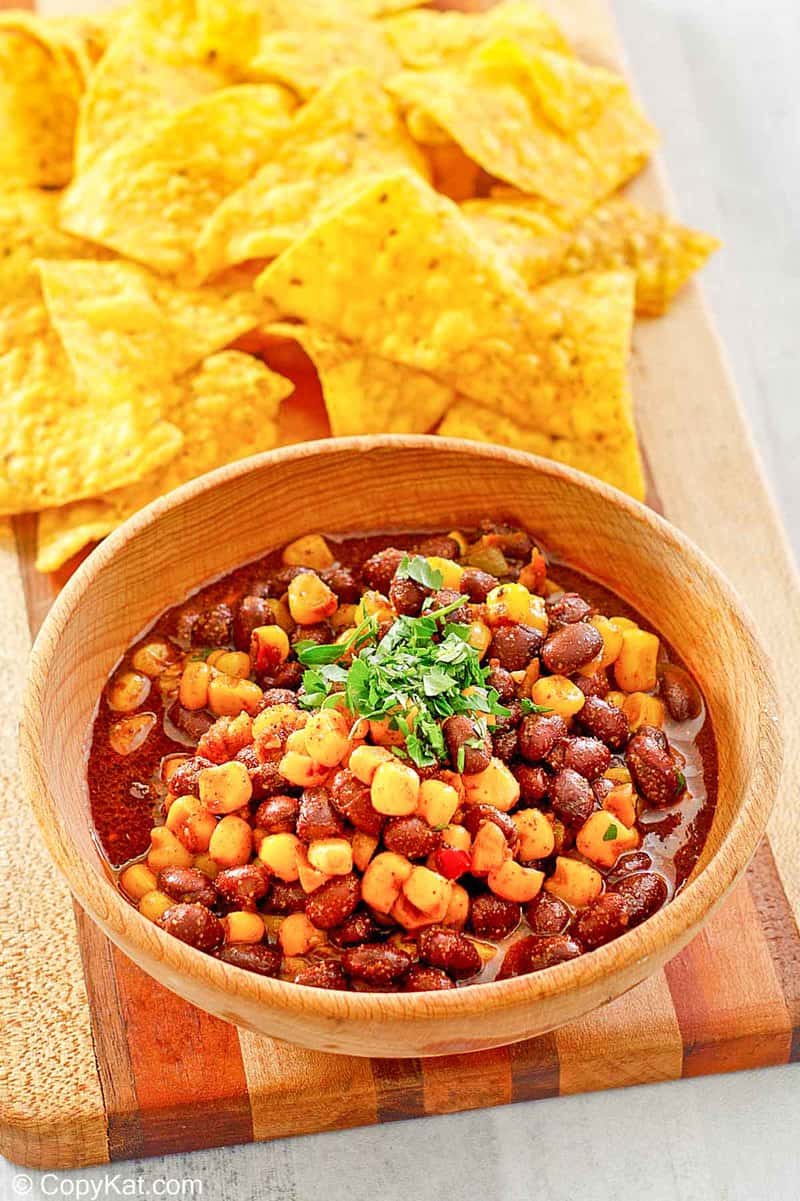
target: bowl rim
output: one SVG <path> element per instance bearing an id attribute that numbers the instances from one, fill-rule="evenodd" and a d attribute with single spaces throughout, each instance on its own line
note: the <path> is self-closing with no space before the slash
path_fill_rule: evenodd
<path id="1" fill-rule="evenodd" d="M 20 755 L 26 792 L 48 849 L 80 904 L 124 950 L 129 942 L 179 977 L 190 977 L 202 987 L 290 1014 L 378 1024 L 486 1015 L 583 990 L 666 951 L 673 945 L 678 950 L 744 871 L 762 838 L 780 781 L 782 746 L 779 699 L 772 662 L 762 645 L 748 609 L 726 577 L 692 540 L 652 509 L 615 488 L 573 468 L 533 454 L 498 445 L 423 434 L 385 434 L 321 439 L 277 448 L 220 467 L 151 502 L 110 534 L 81 564 L 57 596 L 40 629 L 31 652 L 20 725 Z M 44 681 L 55 670 L 60 626 L 91 592 L 94 577 L 112 563 L 120 548 L 168 512 L 229 481 L 276 464 L 332 453 L 425 448 L 514 464 L 599 494 L 630 520 L 669 542 L 700 564 L 719 588 L 742 637 L 763 668 L 756 740 L 761 750 L 748 777 L 741 806 L 708 862 L 668 905 L 617 939 L 579 958 L 534 973 L 450 990 L 416 993 L 366 993 L 298 987 L 293 983 L 242 971 L 180 942 L 138 913 L 109 878 L 101 878 L 97 898 L 83 886 L 89 865 L 72 843 L 59 841 L 47 814 L 61 811 L 45 772 L 40 725 L 41 707 L 32 680 Z"/>

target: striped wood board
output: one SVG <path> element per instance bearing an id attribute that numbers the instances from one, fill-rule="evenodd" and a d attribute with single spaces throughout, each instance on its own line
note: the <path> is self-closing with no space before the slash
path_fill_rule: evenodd
<path id="1" fill-rule="evenodd" d="M 800 823 L 793 806 L 800 782 L 798 725 L 787 730 L 787 771 L 776 815 L 746 879 L 693 943 L 661 973 L 598 1012 L 549 1035 L 515 1046 L 483 1053 L 418 1061 L 360 1060 L 314 1053 L 258 1037 L 212 1018 L 159 986 L 107 941 L 71 900 L 39 846 L 32 818 L 20 801 L 12 714 L 19 701 L 27 646 L 48 608 L 56 582 L 37 577 L 32 567 L 34 523 L 0 523 L 0 689 L 7 719 L 0 729 L 0 875 L 0 1151 L 18 1163 L 62 1167 L 345 1127 L 571 1093 L 786 1062 L 800 1056 L 800 868 L 794 855 Z M 789 553 L 698 287 L 691 285 L 666 319 L 637 325 L 632 374 L 649 473 L 651 503 L 697 540 L 738 585 L 758 618 L 788 696 L 800 673 L 797 584 Z M 583 54 L 597 61 L 619 66 L 620 52 L 607 0 L 552 0 L 551 6 Z M 636 184 L 637 195 L 663 207 L 670 200 L 657 163 Z"/>

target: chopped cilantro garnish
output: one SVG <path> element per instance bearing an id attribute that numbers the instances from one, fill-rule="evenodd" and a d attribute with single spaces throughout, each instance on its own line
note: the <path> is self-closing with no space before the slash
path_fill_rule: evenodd
<path id="1" fill-rule="evenodd" d="M 612 822 L 607 828 L 603 835 L 602 841 L 612 841 L 618 837 L 618 826 Z"/>
<path id="2" fill-rule="evenodd" d="M 687 783 L 685 775 L 679 771 L 677 773 L 677 779 L 679 787 L 679 792 L 685 791 L 687 787 Z"/>
<path id="3" fill-rule="evenodd" d="M 507 716 L 510 711 L 500 704 L 497 691 L 487 685 L 488 668 L 481 666 L 478 651 L 468 643 L 468 627 L 455 623 L 443 623 L 443 619 L 465 602 L 460 597 L 451 604 L 426 612 L 419 617 L 399 616 L 385 635 L 377 641 L 377 624 L 373 618 L 362 623 L 344 643 L 322 646 L 298 643 L 298 659 L 309 669 L 304 673 L 301 705 L 313 709 L 336 703 L 342 696 L 349 712 L 371 720 L 389 718 L 390 726 L 404 735 L 406 755 L 419 767 L 443 761 L 447 754 L 441 725 L 450 715 L 468 713 L 476 720 L 476 745 L 483 745 L 487 715 Z M 353 655 L 347 667 L 341 660 L 349 653 Z"/>
<path id="4" fill-rule="evenodd" d="M 425 557 L 419 556 L 404 556 L 396 573 L 399 578 L 408 578 L 421 585 L 434 591 L 441 590 L 443 583 L 443 577 L 441 571 L 431 566 Z"/>
<path id="5" fill-rule="evenodd" d="M 521 698 L 521 710 L 523 715 L 536 714 L 546 714 L 552 712 L 550 708 L 534 703 L 528 698 Z"/>

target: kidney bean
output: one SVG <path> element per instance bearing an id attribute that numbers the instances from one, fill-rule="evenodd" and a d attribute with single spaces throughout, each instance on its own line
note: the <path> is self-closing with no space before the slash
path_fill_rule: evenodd
<path id="1" fill-rule="evenodd" d="M 666 902 L 668 891 L 667 884 L 663 877 L 651 872 L 627 876 L 614 885 L 613 891 L 623 897 L 628 907 L 630 927 L 637 926 L 658 910 Z"/>
<path id="2" fill-rule="evenodd" d="M 295 692 L 285 688 L 270 688 L 264 691 L 262 699 L 259 705 L 259 712 L 279 704 L 291 705 L 293 707 L 298 707 L 298 699 Z"/>
<path id="3" fill-rule="evenodd" d="M 460 979 L 475 975 L 481 969 L 482 961 L 479 953 L 473 943 L 463 935 L 448 927 L 433 926 L 422 929 L 418 937 L 418 948 L 421 959 L 431 966 L 445 970 L 455 977 Z"/>
<path id="4" fill-rule="evenodd" d="M 582 953 L 582 948 L 576 940 L 565 934 L 541 937 L 534 935 L 521 938 L 510 947 L 506 954 L 497 977 L 498 980 L 542 970 L 577 957 Z"/>
<path id="5" fill-rule="evenodd" d="M 580 674 L 573 676 L 573 681 L 587 697 L 591 696 L 605 698 L 609 691 L 610 687 L 607 674 L 604 670 L 599 669 L 590 675 L 584 675 Z"/>
<path id="6" fill-rule="evenodd" d="M 520 786 L 520 799 L 523 804 L 529 806 L 537 804 L 547 795 L 550 778 L 543 767 L 523 763 L 514 766 L 512 770 Z"/>
<path id="7" fill-rule="evenodd" d="M 577 718 L 578 722 L 593 735 L 613 749 L 620 748 L 625 745 L 630 733 L 629 722 L 623 711 L 599 696 L 588 696 Z"/>
<path id="8" fill-rule="evenodd" d="M 544 757 L 544 761 L 552 771 L 557 772 L 563 768 L 564 764 L 567 743 L 567 739 L 561 739 L 554 744 Z"/>
<path id="9" fill-rule="evenodd" d="M 470 924 L 475 936 L 493 941 L 500 941 L 509 935 L 519 924 L 521 911 L 518 903 L 487 893 L 482 893 L 472 899 L 470 909 Z"/>
<path id="10" fill-rule="evenodd" d="M 500 810 L 489 804 L 475 804 L 467 807 L 461 822 L 474 838 L 482 824 L 486 821 L 493 822 L 503 833 L 510 848 L 515 848 L 518 841 L 518 829 L 509 814 Z"/>
<path id="11" fill-rule="evenodd" d="M 404 980 L 403 991 L 409 992 L 437 991 L 455 988 L 455 983 L 445 971 L 439 968 L 416 964 L 412 964 Z"/>
<path id="12" fill-rule="evenodd" d="M 332 805 L 328 789 L 323 787 L 306 788 L 302 794 L 295 832 L 305 842 L 337 836 L 341 834 L 344 828 L 340 817 Z"/>
<path id="13" fill-rule="evenodd" d="M 331 626 L 326 622 L 319 622 L 295 627 L 290 639 L 293 648 L 300 642 L 310 642 L 316 645 L 327 645 L 333 641 L 333 634 Z"/>
<path id="14" fill-rule="evenodd" d="M 440 841 L 440 834 L 431 828 L 423 819 L 413 815 L 390 819 L 383 829 L 383 842 L 386 849 L 413 859 L 423 858 L 435 851 Z"/>
<path id="15" fill-rule="evenodd" d="M 264 598 L 253 595 L 246 595 L 238 602 L 233 616 L 232 635 L 234 644 L 239 651 L 249 652 L 252 632 L 255 628 L 275 624 L 275 616 Z"/>
<path id="16" fill-rule="evenodd" d="M 376 590 L 388 596 L 390 585 L 396 571 L 405 557 L 407 552 L 392 547 L 388 547 L 371 556 L 363 565 L 361 574 L 368 588 Z"/>
<path id="17" fill-rule="evenodd" d="M 308 897 L 305 908 L 308 918 L 318 929 L 326 930 L 339 926 L 354 913 L 361 899 L 361 889 L 360 878 L 351 872 L 347 875 L 333 877 L 312 892 Z"/>
<path id="18" fill-rule="evenodd" d="M 259 682 L 265 690 L 265 695 L 274 690 L 290 690 L 295 691 L 300 687 L 305 668 L 296 658 L 286 661 L 278 666 L 271 675 L 262 675 Z"/>
<path id="19" fill-rule="evenodd" d="M 579 736 L 566 739 L 563 744 L 564 748 L 563 767 L 574 770 L 587 779 L 591 781 L 602 775 L 609 767 L 611 756 L 609 749 L 603 742 L 596 738 Z"/>
<path id="20" fill-rule="evenodd" d="M 495 689 L 501 703 L 505 705 L 510 703 L 516 698 L 516 684 L 509 671 L 499 665 L 498 661 L 491 661 L 489 670 L 486 680 L 486 688 Z"/>
<path id="21" fill-rule="evenodd" d="M 683 669 L 673 664 L 667 664 L 659 671 L 659 691 L 669 713 L 675 721 L 682 722 L 696 718 L 702 712 L 702 699 L 699 691 L 691 676 Z"/>
<path id="22" fill-rule="evenodd" d="M 214 720 L 212 716 L 204 710 L 188 710 L 182 707 L 176 700 L 170 707 L 167 714 L 169 720 L 195 743 L 209 730 Z"/>
<path id="23" fill-rule="evenodd" d="M 409 578 L 395 575 L 389 588 L 389 598 L 396 611 L 401 615 L 415 616 L 419 614 L 426 599 L 430 594 L 430 589 Z"/>
<path id="24" fill-rule="evenodd" d="M 514 699 L 508 703 L 506 707 L 510 710 L 508 716 L 498 716 L 494 724 L 491 728 L 492 735 L 504 733 L 510 730 L 516 730 L 521 723 L 523 717 L 522 706 L 520 700 Z"/>
<path id="25" fill-rule="evenodd" d="M 584 621 L 593 613 L 592 607 L 586 600 L 578 594 L 573 592 L 566 592 L 545 601 L 550 630 L 554 631 L 568 625 Z"/>
<path id="26" fill-rule="evenodd" d="M 272 880 L 270 891 L 262 907 L 264 913 L 283 915 L 305 911 L 307 895 L 299 883 L 287 883 L 276 878 Z"/>
<path id="27" fill-rule="evenodd" d="M 583 825 L 594 810 L 595 800 L 590 784 L 585 778 L 572 769 L 564 769 L 556 774 L 550 782 L 549 795 L 554 813 L 568 825 L 577 828 Z"/>
<path id="28" fill-rule="evenodd" d="M 321 577 L 336 596 L 340 604 L 356 604 L 360 599 L 361 591 L 352 571 L 348 568 L 337 564 L 320 572 Z"/>
<path id="29" fill-rule="evenodd" d="M 518 752 L 518 733 L 516 729 L 510 729 L 492 734 L 492 744 L 494 757 L 498 758 L 503 762 L 508 763 L 512 761 L 516 756 Z"/>
<path id="30" fill-rule="evenodd" d="M 380 835 L 386 819 L 373 808 L 370 797 L 370 788 L 357 779 L 349 769 L 341 769 L 335 776 L 331 785 L 330 794 L 331 802 L 335 809 L 347 819 L 356 829 L 373 836 Z"/>
<path id="31" fill-rule="evenodd" d="M 456 560 L 460 557 L 460 545 L 454 538 L 442 535 L 433 535 L 426 538 L 419 543 L 415 553 L 424 557 L 435 557 Z"/>
<path id="32" fill-rule="evenodd" d="M 217 958 L 228 964 L 260 975 L 273 977 L 277 975 L 280 969 L 282 956 L 280 951 L 277 947 L 263 943 L 256 944 L 233 944 L 225 946 L 218 952 Z"/>
<path id="33" fill-rule="evenodd" d="M 338 926 L 328 931 L 329 941 L 335 946 L 341 948 L 363 944 L 375 936 L 377 928 L 369 913 L 365 910 L 356 910 Z"/>
<path id="34" fill-rule="evenodd" d="M 199 797 L 199 776 L 200 772 L 214 766 L 211 760 L 196 755 L 180 764 L 170 778 L 169 783 L 169 790 L 176 797 L 188 795 Z"/>
<path id="35" fill-rule="evenodd" d="M 543 891 L 533 900 L 528 903 L 525 908 L 525 915 L 533 933 L 540 936 L 546 936 L 562 934 L 567 930 L 571 919 L 571 911 L 564 901 Z"/>
<path id="36" fill-rule="evenodd" d="M 300 808 L 300 802 L 298 798 L 282 794 L 271 797 L 261 803 L 258 807 L 254 816 L 254 826 L 263 829 L 267 834 L 284 833 L 294 833 Z"/>
<path id="37" fill-rule="evenodd" d="M 630 919 L 628 904 L 622 895 L 608 891 L 592 902 L 578 914 L 575 930 L 576 935 L 588 950 L 598 947 L 616 938 L 627 929 Z"/>
<path id="38" fill-rule="evenodd" d="M 346 950 L 342 958 L 342 966 L 348 975 L 371 984 L 380 985 L 391 984 L 403 977 L 413 963 L 412 958 L 407 952 L 389 945 L 365 945 Z"/>
<path id="39" fill-rule="evenodd" d="M 457 714 L 447 718 L 442 725 L 442 731 L 452 769 L 467 774 L 476 774 L 486 769 L 491 759 L 491 741 L 488 734 L 481 736 L 473 718 L 465 714 Z M 470 741 L 477 741 L 479 745 L 469 745 Z"/>
<path id="40" fill-rule="evenodd" d="M 216 904 L 217 894 L 209 877 L 196 868 L 165 867 L 158 874 L 158 887 L 175 901 L 187 903 L 197 903 L 209 908 Z"/>
<path id="41" fill-rule="evenodd" d="M 565 625 L 548 636 L 541 649 L 541 661 L 551 673 L 564 675 L 571 675 L 595 658 L 603 650 L 603 641 L 599 632 L 594 626 L 584 622 L 580 622 L 573 624 Z"/>
<path id="42" fill-rule="evenodd" d="M 617 860 L 613 870 L 608 877 L 609 883 L 614 884 L 631 874 L 649 872 L 653 865 L 653 860 L 647 852 L 642 850 L 624 852 Z"/>
<path id="43" fill-rule="evenodd" d="M 215 949 L 224 939 L 224 929 L 221 921 L 202 904 L 194 903 L 179 903 L 166 910 L 158 920 L 158 924 L 167 932 L 190 946 L 206 952 Z"/>
<path id="44" fill-rule="evenodd" d="M 498 659 L 499 665 L 510 672 L 525 669 L 538 652 L 543 642 L 543 636 L 540 631 L 523 624 L 502 626 L 495 630 L 488 651 L 489 659 Z"/>
<path id="45" fill-rule="evenodd" d="M 278 768 L 278 759 L 265 761 L 261 761 L 254 746 L 249 745 L 236 752 L 235 759 L 245 765 L 251 783 L 253 800 L 258 801 L 265 797 L 281 794 L 287 785 Z"/>
<path id="46" fill-rule="evenodd" d="M 484 545 L 499 547 L 507 557 L 520 560 L 529 560 L 533 549 L 533 541 L 528 533 L 506 522 L 498 523 L 488 519 L 483 519 L 480 524 Z"/>
<path id="47" fill-rule="evenodd" d="M 432 592 L 430 600 L 430 609 L 446 608 L 462 598 L 462 594 L 457 590 L 443 588 Z M 466 603 L 448 613 L 446 620 L 455 623 L 468 624 L 472 618 Z"/>
<path id="48" fill-rule="evenodd" d="M 470 599 L 474 604 L 481 604 L 485 602 L 490 591 L 498 585 L 499 581 L 494 575 L 473 567 L 466 567 L 463 572 L 460 583 L 460 588 Z"/>
<path id="49" fill-rule="evenodd" d="M 530 714 L 523 719 L 519 729 L 519 750 L 523 758 L 529 762 L 534 763 L 542 761 L 557 743 L 567 736 L 567 727 L 562 717 L 556 714 Z"/>
<path id="50" fill-rule="evenodd" d="M 256 908 L 256 903 L 264 898 L 269 890 L 270 880 L 269 872 L 262 864 L 256 862 L 222 870 L 214 879 L 214 885 L 221 899 L 231 908 L 251 911 Z"/>
<path id="51" fill-rule="evenodd" d="M 650 726 L 643 726 L 632 735 L 626 748 L 626 762 L 636 787 L 648 805 L 654 807 L 668 806 L 676 801 L 685 788 L 685 780 L 665 745 L 666 739 L 662 731 Z"/>
<path id="52" fill-rule="evenodd" d="M 191 626 L 191 641 L 193 645 L 219 647 L 230 643 L 232 634 L 233 616 L 230 605 L 221 602 L 197 614 Z"/>
<path id="53" fill-rule="evenodd" d="M 298 971 L 294 978 L 294 983 L 312 987 L 333 990 L 348 990 L 348 982 L 341 964 L 333 960 L 319 960 Z"/>

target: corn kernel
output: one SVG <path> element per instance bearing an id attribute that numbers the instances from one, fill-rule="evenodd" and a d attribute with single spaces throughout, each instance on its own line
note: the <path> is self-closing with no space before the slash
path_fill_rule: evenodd
<path id="1" fill-rule="evenodd" d="M 229 814 L 220 820 L 211 838 L 208 850 L 210 855 L 222 869 L 245 865 L 251 857 L 253 843 L 251 826 L 242 818 L 233 814 Z"/>
<path id="2" fill-rule="evenodd" d="M 250 655 L 242 651 L 234 651 L 224 650 L 215 664 L 216 669 L 223 674 L 241 679 L 247 679 L 251 669 Z"/>
<path id="3" fill-rule="evenodd" d="M 474 876 L 487 876 L 490 872 L 499 868 L 503 862 L 511 856 L 505 836 L 496 824 L 490 821 L 484 821 L 479 827 L 473 840 L 471 850 L 472 860 L 470 870 Z"/>
<path id="4" fill-rule="evenodd" d="M 245 765 L 237 761 L 230 761 L 201 771 L 198 776 L 200 799 L 204 807 L 214 814 L 225 814 L 234 812 L 248 803 L 252 796 L 252 785 Z"/>
<path id="5" fill-rule="evenodd" d="M 155 714 L 150 712 L 123 716 L 110 727 L 108 736 L 110 745 L 117 754 L 124 756 L 132 753 L 142 746 L 156 723 L 157 719 Z"/>
<path id="6" fill-rule="evenodd" d="M 313 892 L 330 878 L 326 873 L 312 866 L 309 860 L 306 847 L 301 842 L 296 849 L 299 884 L 307 894 Z"/>
<path id="7" fill-rule="evenodd" d="M 630 730 L 634 731 L 645 725 L 661 728 L 665 722 L 666 713 L 663 701 L 658 697 L 642 692 L 633 692 L 626 697 L 621 708 L 628 719 Z"/>
<path id="8" fill-rule="evenodd" d="M 510 901 L 515 901 L 522 904 L 533 900 L 541 890 L 545 878 L 544 873 L 536 869 L 524 867 L 513 859 L 507 859 L 498 867 L 489 872 L 487 882 L 490 889 L 494 894 Z"/>
<path id="9" fill-rule="evenodd" d="M 237 716 L 244 711 L 255 716 L 263 699 L 263 693 L 260 687 L 252 681 L 224 674 L 214 674 L 209 682 L 207 691 L 208 707 L 215 716 Z"/>
<path id="10" fill-rule="evenodd" d="M 603 778 L 608 779 L 616 783 L 631 783 L 632 779 L 629 769 L 624 766 L 616 766 L 608 769 L 604 774 Z"/>
<path id="11" fill-rule="evenodd" d="M 453 884 L 439 873 L 422 866 L 415 865 L 402 886 L 402 891 L 406 898 L 415 908 L 428 915 L 445 913 L 449 904 Z M 433 920 L 439 920 L 437 915 Z"/>
<path id="12" fill-rule="evenodd" d="M 183 763 L 187 762 L 190 756 L 185 754 L 171 754 L 162 758 L 160 765 L 160 775 L 161 779 L 164 783 L 168 784 L 174 774 Z"/>
<path id="13" fill-rule="evenodd" d="M 286 731 L 304 728 L 308 720 L 308 713 L 290 704 L 279 703 L 268 707 L 258 714 L 253 720 L 252 729 L 253 738 L 263 739 L 273 733 L 281 733 L 285 735 Z M 276 740 L 276 747 L 280 743 Z"/>
<path id="14" fill-rule="evenodd" d="M 459 555 L 462 557 L 466 555 L 468 550 L 468 543 L 463 533 L 458 530 L 453 530 L 449 532 L 448 537 L 454 540 L 457 544 L 459 548 Z"/>
<path id="15" fill-rule="evenodd" d="M 182 796 L 173 801 L 167 813 L 166 826 L 181 842 L 188 850 L 195 854 L 207 851 L 212 836 L 217 826 L 215 817 L 198 798 L 191 796 Z"/>
<path id="16" fill-rule="evenodd" d="M 628 693 L 639 691 L 644 692 L 652 691 L 656 687 L 659 640 L 656 635 L 640 629 L 624 629 L 622 647 L 614 664 L 614 675 L 618 687 Z"/>
<path id="17" fill-rule="evenodd" d="M 219 872 L 219 865 L 206 853 L 202 853 L 194 856 L 193 866 L 201 871 L 211 879 L 215 879 Z"/>
<path id="18" fill-rule="evenodd" d="M 143 895 L 139 901 L 138 908 L 140 913 L 150 921 L 155 922 L 170 908 L 174 905 L 175 901 L 162 891 L 155 889 Z"/>
<path id="19" fill-rule="evenodd" d="M 623 631 L 628 630 L 635 630 L 639 628 L 636 622 L 624 616 L 615 615 L 608 619 L 619 629 Z"/>
<path id="20" fill-rule="evenodd" d="M 543 883 L 544 890 L 576 908 L 584 907 L 601 894 L 603 886 L 603 878 L 593 867 L 576 859 L 560 856 L 556 860 L 555 872 Z"/>
<path id="21" fill-rule="evenodd" d="M 322 570 L 333 565 L 335 559 L 324 538 L 318 534 L 310 534 L 301 537 L 288 544 L 284 549 L 282 555 L 282 562 L 288 566 L 303 566 L 318 570 Z"/>
<path id="22" fill-rule="evenodd" d="M 626 694 L 617 690 L 610 690 L 605 698 L 606 702 L 618 708 L 622 709 L 626 698 Z"/>
<path id="23" fill-rule="evenodd" d="M 571 681 L 567 677 L 560 675 L 552 675 L 538 679 L 531 691 L 531 698 L 535 704 L 540 705 L 559 715 L 566 720 L 581 710 L 586 698 L 582 691 Z"/>
<path id="24" fill-rule="evenodd" d="M 635 848 L 639 841 L 637 832 L 627 827 L 610 812 L 603 810 L 592 814 L 577 833 L 576 840 L 576 848 L 584 857 L 603 867 L 611 868 L 623 851 Z"/>
<path id="25" fill-rule="evenodd" d="M 465 790 L 465 800 L 467 804 L 489 804 L 505 812 L 509 811 L 519 800 L 520 786 L 510 769 L 500 759 L 493 757 L 484 771 L 462 777 Z"/>
<path id="26" fill-rule="evenodd" d="M 420 790 L 420 780 L 416 772 L 395 758 L 377 766 L 370 789 L 371 803 L 378 813 L 393 816 L 405 816 L 414 813 L 417 807 Z"/>
<path id="27" fill-rule="evenodd" d="M 394 921 L 408 931 L 413 931 L 430 925 L 438 919 L 416 908 L 401 891 L 391 910 L 391 916 Z"/>
<path id="28" fill-rule="evenodd" d="M 468 630 L 467 641 L 473 648 L 477 650 L 480 658 L 482 659 L 488 649 L 492 639 L 492 633 L 489 627 L 481 620 L 474 620 L 469 623 Z"/>
<path id="29" fill-rule="evenodd" d="M 306 733 L 305 728 L 300 728 L 292 731 L 286 739 L 285 748 L 285 752 L 295 752 L 305 757 L 311 757 L 307 755 L 306 740 Z"/>
<path id="30" fill-rule="evenodd" d="M 538 658 L 534 658 L 522 674 L 521 678 L 518 682 L 518 696 L 530 699 L 531 697 L 533 688 L 540 676 L 540 662 Z"/>
<path id="31" fill-rule="evenodd" d="M 208 697 L 208 687 L 211 676 L 211 670 L 206 662 L 198 658 L 189 658 L 185 664 L 181 678 L 179 690 L 179 699 L 182 707 L 192 711 L 200 710 L 206 708 Z"/>
<path id="32" fill-rule="evenodd" d="M 309 625 L 324 621 L 335 612 L 338 604 L 337 598 L 330 588 L 314 572 L 305 572 L 291 579 L 288 589 L 288 602 L 291 615 L 299 625 Z"/>
<path id="33" fill-rule="evenodd" d="M 352 852 L 354 865 L 362 874 L 366 869 L 379 844 L 379 838 L 361 831 L 356 831 L 352 839 Z"/>
<path id="34" fill-rule="evenodd" d="M 472 844 L 471 836 L 468 830 L 463 825 L 457 824 L 448 824 L 441 832 L 441 840 L 443 844 L 458 850 L 469 852 Z"/>
<path id="35" fill-rule="evenodd" d="M 362 897 L 365 903 L 380 913 L 388 914 L 399 897 L 403 884 L 411 874 L 412 865 L 407 858 L 393 852 L 382 852 L 370 860 L 362 879 Z"/>
<path id="36" fill-rule="evenodd" d="M 140 862 L 130 866 L 123 871 L 120 876 L 120 885 L 128 896 L 137 902 L 144 896 L 157 888 L 157 880 L 156 876 L 145 863 Z"/>
<path id="37" fill-rule="evenodd" d="M 315 762 L 331 767 L 340 763 L 350 749 L 349 732 L 349 724 L 342 713 L 332 708 L 319 710 L 311 714 L 305 727 L 305 744 L 306 752 Z"/>
<path id="38" fill-rule="evenodd" d="M 460 564 L 453 560 L 438 556 L 427 556 L 427 562 L 431 568 L 439 572 L 442 580 L 441 588 L 449 590 L 460 591 L 464 569 Z"/>
<path id="39" fill-rule="evenodd" d="M 256 672 L 269 675 L 274 673 L 280 664 L 288 659 L 290 652 L 289 638 L 285 630 L 278 624 L 257 627 L 251 632 L 250 645 L 250 658 Z"/>
<path id="40" fill-rule="evenodd" d="M 486 598 L 487 618 L 491 626 L 511 623 L 527 625 L 543 633 L 547 633 L 548 621 L 544 600 L 541 596 L 531 593 L 524 585 L 517 583 L 500 584 L 492 589 Z"/>
<path id="41" fill-rule="evenodd" d="M 150 680 L 146 674 L 136 671 L 126 670 L 118 673 L 111 681 L 107 693 L 107 702 L 110 709 L 115 712 L 124 713 L 129 713 L 140 707 L 146 700 L 150 692 L 151 685 Z"/>
<path id="42" fill-rule="evenodd" d="M 249 944 L 261 942 L 264 936 L 265 930 L 262 918 L 257 912 L 239 910 L 230 912 L 223 920 L 225 942 L 231 944 Z"/>
<path id="43" fill-rule="evenodd" d="M 592 674 L 594 671 L 606 668 L 615 662 L 622 648 L 623 632 L 621 628 L 608 618 L 597 613 L 590 620 L 589 624 L 593 625 L 599 632 L 603 641 L 603 648 L 599 655 L 587 666 L 590 670 L 587 674 Z M 587 668 L 582 670 L 587 673 Z"/>
<path id="44" fill-rule="evenodd" d="M 429 779 L 422 782 L 420 787 L 416 812 L 421 817 L 433 828 L 439 828 L 448 825 L 458 808 L 460 801 L 458 792 L 449 784 L 437 779 Z"/>
<path id="45" fill-rule="evenodd" d="M 177 650 L 166 640 L 156 639 L 139 647 L 134 652 L 131 659 L 133 669 L 155 679 L 177 660 Z"/>
<path id="46" fill-rule="evenodd" d="M 636 819 L 636 796 L 631 783 L 620 783 L 604 798 L 602 807 L 609 812 L 628 828 L 633 827 Z"/>
<path id="47" fill-rule="evenodd" d="M 381 593 L 375 590 L 366 590 L 356 606 L 354 625 L 359 625 L 367 616 L 375 616 L 379 622 L 394 620 L 396 615 L 388 599 Z"/>
<path id="48" fill-rule="evenodd" d="M 333 630 L 338 634 L 345 630 L 349 631 L 356 627 L 356 604 L 350 603 L 340 605 L 330 619 Z"/>
<path id="49" fill-rule="evenodd" d="M 555 847 L 555 837 L 552 825 L 541 811 L 535 808 L 529 808 L 515 813 L 512 818 L 518 830 L 519 838 L 516 853 L 519 860 L 528 861 L 542 859 L 551 855 Z"/>
<path id="50" fill-rule="evenodd" d="M 324 783 L 328 776 L 330 769 L 313 761 L 309 756 L 291 749 L 283 755 L 278 766 L 279 773 L 292 785 L 305 788 L 319 786 Z"/>
<path id="51" fill-rule="evenodd" d="M 453 881 L 449 904 L 444 916 L 441 920 L 444 925 L 458 929 L 462 928 L 466 923 L 469 913 L 469 895 L 464 887 Z"/>
<path id="52" fill-rule="evenodd" d="M 382 719 L 369 721 L 369 732 L 373 742 L 382 747 L 402 746 L 405 742 L 405 735 L 398 729 L 393 727 L 391 718 L 387 717 Z"/>
<path id="53" fill-rule="evenodd" d="M 350 755 L 348 763 L 349 770 L 354 774 L 359 781 L 366 785 L 371 785 L 376 770 L 380 764 L 391 761 L 394 757 L 391 752 L 383 747 L 363 744 L 354 749 Z"/>
<path id="54" fill-rule="evenodd" d="M 310 865 L 317 870 L 323 872 L 328 876 L 347 875 L 352 871 L 353 863 L 352 848 L 350 842 L 346 838 L 331 837 L 312 840 L 308 847 L 307 854 Z"/>
<path id="55" fill-rule="evenodd" d="M 295 628 L 295 623 L 292 617 L 287 602 L 282 598 L 266 598 L 265 603 L 275 619 L 276 624 L 288 634 L 291 634 Z"/>
<path id="56" fill-rule="evenodd" d="M 298 858 L 298 849 L 300 841 L 295 834 L 285 833 L 270 834 L 264 837 L 259 848 L 258 857 L 275 875 L 285 882 L 291 883 L 299 879 Z"/>
<path id="57" fill-rule="evenodd" d="M 177 838 L 173 833 L 164 826 L 151 829 L 151 844 L 147 857 L 147 865 L 154 874 L 167 867 L 188 867 L 192 865 L 193 857 L 191 853 Z"/>
<path id="58" fill-rule="evenodd" d="M 307 954 L 311 949 L 324 941 L 324 935 L 310 921 L 305 913 L 299 912 L 287 916 L 281 924 L 278 935 L 279 942 L 285 956 L 298 956 Z"/>

